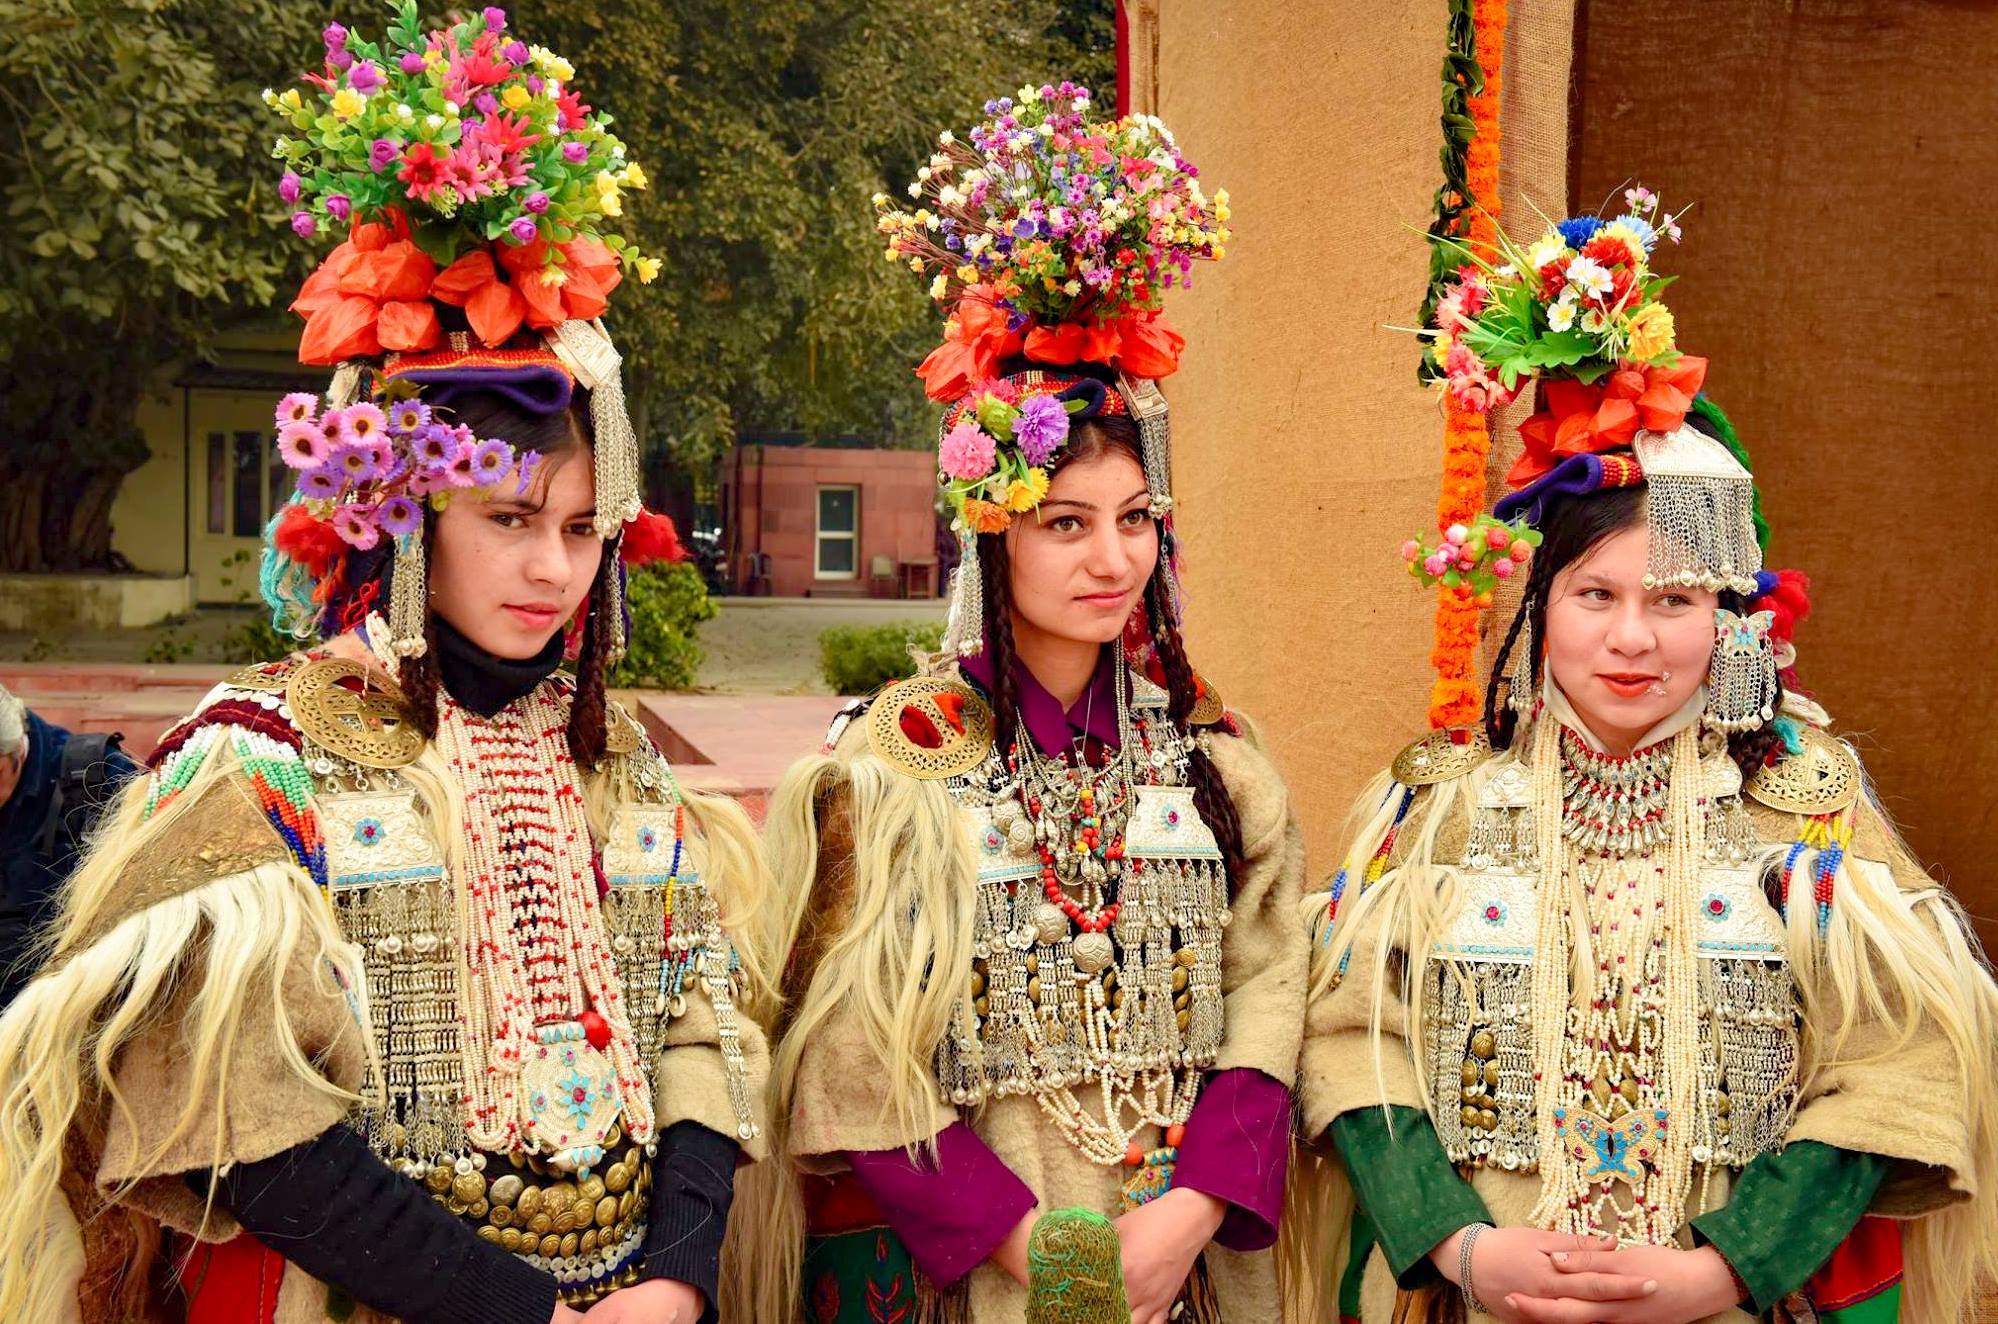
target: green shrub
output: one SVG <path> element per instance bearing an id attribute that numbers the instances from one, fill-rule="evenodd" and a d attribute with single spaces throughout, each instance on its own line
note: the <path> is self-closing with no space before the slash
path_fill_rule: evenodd
<path id="1" fill-rule="evenodd" d="M 838 695 L 868 695 L 888 683 L 912 675 L 916 668 L 909 651 L 912 646 L 932 653 L 941 647 L 943 621 L 908 621 L 869 626 L 844 626 L 827 629 L 820 636 L 821 674 L 827 685 Z"/>
<path id="2" fill-rule="evenodd" d="M 699 626 L 717 614 L 698 569 L 687 561 L 652 565 L 629 574 L 628 601 L 632 621 L 630 642 L 625 658 L 608 676 L 613 686 L 682 689 L 693 688 L 703 654 L 698 641 Z"/>

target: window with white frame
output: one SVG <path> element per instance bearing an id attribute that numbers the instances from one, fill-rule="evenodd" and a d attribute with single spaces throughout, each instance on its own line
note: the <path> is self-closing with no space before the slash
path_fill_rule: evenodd
<path id="1" fill-rule="evenodd" d="M 820 486 L 817 491 L 815 579 L 851 579 L 857 576 L 857 537 L 859 488 L 855 486 Z"/>

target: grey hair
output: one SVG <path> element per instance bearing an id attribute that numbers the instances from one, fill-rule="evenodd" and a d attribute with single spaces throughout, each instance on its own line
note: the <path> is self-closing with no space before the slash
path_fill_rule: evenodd
<path id="1" fill-rule="evenodd" d="M 24 703 L 4 687 L 0 685 L 0 756 L 15 756 L 25 752 L 27 738 L 26 727 L 26 709 Z"/>

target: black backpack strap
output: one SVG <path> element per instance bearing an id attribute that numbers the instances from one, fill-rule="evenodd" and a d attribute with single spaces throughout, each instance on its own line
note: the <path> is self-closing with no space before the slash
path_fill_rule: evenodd
<path id="1" fill-rule="evenodd" d="M 64 749 L 56 784 L 39 842 L 40 850 L 44 857 L 53 857 L 56 833 L 65 827 L 66 815 L 80 811 L 84 816 L 69 834 L 72 840 L 79 843 L 104 800 L 104 793 L 112 778 L 108 757 L 112 751 L 121 749 L 122 733 L 71 733 Z"/>

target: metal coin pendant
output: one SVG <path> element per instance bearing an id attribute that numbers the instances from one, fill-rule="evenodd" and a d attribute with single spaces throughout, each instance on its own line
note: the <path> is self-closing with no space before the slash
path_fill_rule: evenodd
<path id="1" fill-rule="evenodd" d="M 1077 935 L 1072 944 L 1073 961 L 1077 969 L 1084 974 L 1091 975 L 1098 973 L 1110 965 L 1114 956 L 1114 949 L 1110 938 L 1102 932 L 1086 932 Z"/>

